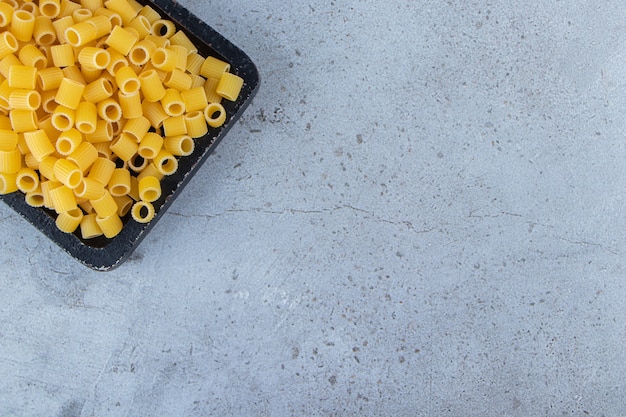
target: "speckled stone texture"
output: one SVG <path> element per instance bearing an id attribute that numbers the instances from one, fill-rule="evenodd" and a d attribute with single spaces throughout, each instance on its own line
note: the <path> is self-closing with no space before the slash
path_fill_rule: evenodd
<path id="1" fill-rule="evenodd" d="M 520 4 L 504 1 L 331 1 L 301 4 L 278 1 L 179 1 L 251 56 L 261 72 L 261 87 L 251 106 L 129 260 L 111 273 L 94 272 L 77 263 L 6 206 L 0 206 L 0 416 L 90 417 L 117 416 L 594 416 L 626 416 L 626 224 L 624 190 L 626 172 L 626 5 L 621 1 L 590 2 L 552 0 Z"/>

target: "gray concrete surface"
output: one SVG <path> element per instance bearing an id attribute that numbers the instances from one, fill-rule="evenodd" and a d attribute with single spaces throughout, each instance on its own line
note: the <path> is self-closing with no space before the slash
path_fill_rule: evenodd
<path id="1" fill-rule="evenodd" d="M 549 1 L 522 3 L 503 1 L 335 1 L 304 4 L 252 0 L 247 2 L 180 0 L 251 56 L 261 71 L 262 86 L 250 108 L 128 262 L 108 274 L 86 270 L 3 204 L 0 210 L 0 416 L 90 417 L 95 416 L 626 416 L 626 298 L 624 188 L 626 177 L 626 6 L 623 2 Z"/>

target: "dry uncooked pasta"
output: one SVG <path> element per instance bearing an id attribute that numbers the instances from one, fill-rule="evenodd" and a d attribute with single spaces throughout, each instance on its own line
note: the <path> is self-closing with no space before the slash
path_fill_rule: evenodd
<path id="1" fill-rule="evenodd" d="M 60 231 L 76 234 L 87 240 L 102 236 L 113 238 L 121 232 L 125 221 L 150 222 L 155 216 L 158 200 L 162 198 L 161 179 L 178 171 L 178 160 L 193 153 L 196 139 L 205 136 L 209 129 L 221 127 L 227 118 L 221 99 L 236 101 L 244 81 L 230 71 L 230 64 L 212 56 L 202 56 L 189 37 L 173 23 L 148 5 L 143 6 L 134 0 L 0 0 L 0 194 L 22 192 L 28 205 L 47 209 L 56 217 L 55 222 Z"/>

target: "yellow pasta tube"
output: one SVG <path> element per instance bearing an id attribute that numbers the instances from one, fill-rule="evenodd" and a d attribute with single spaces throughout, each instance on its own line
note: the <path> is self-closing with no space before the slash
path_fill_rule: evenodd
<path id="1" fill-rule="evenodd" d="M 121 168 L 116 168 L 113 173 L 108 184 L 108 189 L 112 197 L 119 197 L 125 195 L 129 192 L 131 187 L 130 178 L 130 173 L 127 169 Z"/>
<path id="2" fill-rule="evenodd" d="M 64 75 L 64 77 L 77 82 L 81 84 L 86 85 L 87 83 L 82 73 L 80 68 L 76 65 L 72 65 L 61 69 Z"/>
<path id="3" fill-rule="evenodd" d="M 2 128 L 0 131 L 0 151 L 10 151 L 16 148 L 18 140 L 18 134 L 9 129 Z M 10 124 L 8 127 L 10 128 Z M 147 128 L 146 131 L 147 133 Z"/>
<path id="4" fill-rule="evenodd" d="M 107 66 L 107 71 L 110 75 L 114 77 L 119 70 L 121 68 L 130 64 L 127 58 L 117 51 L 113 49 L 109 49 L 111 57 L 111 61 L 108 67 Z"/>
<path id="5" fill-rule="evenodd" d="M 147 166 L 148 162 L 149 161 L 142 157 L 138 154 L 135 154 L 128 162 L 128 168 L 135 172 L 140 172 Z M 131 185 L 132 187 L 132 182 Z"/>
<path id="6" fill-rule="evenodd" d="M 58 90 L 50 90 L 44 91 L 41 95 L 41 109 L 46 113 L 51 114 L 55 110 L 58 105 L 55 101 L 56 94 Z"/>
<path id="7" fill-rule="evenodd" d="M 164 120 L 169 117 L 165 112 L 162 107 L 160 103 L 156 102 L 150 102 L 145 99 L 142 103 L 143 114 L 150 122 L 152 127 L 157 128 L 161 127 Z"/>
<path id="8" fill-rule="evenodd" d="M 158 153 L 153 159 L 153 163 L 159 172 L 165 175 L 170 175 L 174 173 L 178 168 L 178 161 L 172 154 L 168 152 L 164 149 L 161 149 Z"/>
<path id="9" fill-rule="evenodd" d="M 41 162 L 44 158 L 50 155 L 55 152 L 55 149 L 44 130 L 35 130 L 33 131 L 28 131 L 24 133 L 24 138 L 29 149 L 32 154 L 37 160 Z"/>
<path id="10" fill-rule="evenodd" d="M 118 102 L 112 98 L 109 98 L 97 103 L 97 111 L 100 118 L 108 122 L 116 122 L 120 120 L 122 116 L 122 110 Z"/>
<path id="11" fill-rule="evenodd" d="M 11 32 L 2 32 L 0 35 L 0 59 L 1 59 L 17 51 L 19 47 L 18 41 L 15 37 Z"/>
<path id="12" fill-rule="evenodd" d="M 118 86 L 120 92 L 124 94 L 131 94 L 139 91 L 141 85 L 139 79 L 136 74 L 131 68 L 127 66 L 123 66 L 116 72 L 115 77 L 116 82 Z"/>
<path id="13" fill-rule="evenodd" d="M 167 137 L 164 139 L 163 144 L 164 148 L 174 156 L 187 156 L 194 152 L 195 144 L 191 137 L 187 135 L 179 135 L 181 136 Z"/>
<path id="14" fill-rule="evenodd" d="M 162 193 L 160 181 L 159 179 L 153 176 L 145 176 L 139 180 L 138 186 L 139 192 L 139 196 L 140 200 L 148 202 L 153 202 L 159 199 Z"/>
<path id="15" fill-rule="evenodd" d="M 64 16 L 53 21 L 52 24 L 55 31 L 57 40 L 61 44 L 65 44 L 66 40 L 65 39 L 65 30 L 75 24 L 71 16 Z"/>
<path id="16" fill-rule="evenodd" d="M 167 74 L 163 82 L 165 86 L 181 91 L 187 90 L 191 88 L 192 83 L 192 79 L 190 75 L 178 69 L 174 69 L 173 71 Z"/>
<path id="17" fill-rule="evenodd" d="M 113 152 L 116 155 L 123 161 L 127 161 L 134 156 L 138 149 L 138 145 L 130 135 L 123 133 L 116 138 L 111 142 L 110 148 Z"/>
<path id="18" fill-rule="evenodd" d="M 127 26 L 128 28 L 132 28 L 136 30 L 138 34 L 138 39 L 144 39 L 147 35 L 151 34 L 152 28 L 151 24 L 145 16 L 138 15 L 130 20 Z"/>
<path id="19" fill-rule="evenodd" d="M 140 142 L 147 133 L 151 125 L 149 120 L 142 116 L 128 120 L 121 131 L 128 134 L 133 137 L 136 142 Z M 17 141 L 17 137 L 16 135 L 15 141 Z"/>
<path id="20" fill-rule="evenodd" d="M 54 165 L 58 159 L 53 156 L 49 156 L 40 161 L 38 169 L 43 178 L 45 178 L 58 184 L 58 181 L 54 175 Z"/>
<path id="21" fill-rule="evenodd" d="M 165 94 L 165 89 L 162 84 L 155 70 L 149 70 L 142 73 L 139 76 L 141 86 L 141 90 L 143 94 L 146 101 L 151 102 L 156 102 L 162 99 Z"/>
<path id="22" fill-rule="evenodd" d="M 75 47 L 79 47 L 84 45 L 97 39 L 97 31 L 94 25 L 93 25 L 88 22 L 79 22 L 81 23 L 76 23 L 66 29 L 65 30 L 64 35 L 65 41 Z"/>
<path id="23" fill-rule="evenodd" d="M 163 139 L 160 135 L 153 132 L 150 132 L 145 134 L 140 143 L 139 142 L 138 154 L 145 159 L 152 159 L 156 157 L 158 153 L 161 149 L 163 145 Z"/>
<path id="24" fill-rule="evenodd" d="M 11 32 L 15 37 L 18 41 L 27 42 L 31 40 L 35 24 L 35 16 L 31 13 L 27 11 L 23 10 L 16 10 L 13 14 L 11 24 Z"/>
<path id="25" fill-rule="evenodd" d="M 95 200 L 100 198 L 104 193 L 105 187 L 102 183 L 94 179 L 87 177 L 83 177 L 81 183 L 74 189 L 74 193 L 77 197 L 89 200 Z"/>
<path id="26" fill-rule="evenodd" d="M 70 0 L 60 0 L 60 5 L 61 9 L 60 12 L 60 16 L 71 16 L 75 10 L 80 9 L 81 5 Z"/>
<path id="27" fill-rule="evenodd" d="M 105 237 L 110 239 L 118 235 L 121 231 L 123 227 L 123 223 L 117 213 L 115 213 L 107 217 L 96 216 L 96 222 L 102 231 Z"/>
<path id="28" fill-rule="evenodd" d="M 187 59 L 186 70 L 190 73 L 196 75 L 200 75 L 200 71 L 205 60 L 202 56 L 194 52 L 188 53 Z"/>
<path id="29" fill-rule="evenodd" d="M 111 57 L 108 51 L 104 49 L 100 48 L 92 47 L 85 47 L 81 49 L 78 55 L 78 61 L 81 65 L 102 70 L 106 68 L 110 64 Z"/>
<path id="30" fill-rule="evenodd" d="M 131 189 L 128 195 L 131 198 L 135 201 L 139 201 L 139 196 L 138 185 L 139 181 L 138 177 L 132 176 L 131 177 Z"/>
<path id="31" fill-rule="evenodd" d="M 80 3 L 82 7 L 88 9 L 94 13 L 99 9 L 104 7 L 104 5 L 103 0 L 81 0 Z"/>
<path id="32" fill-rule="evenodd" d="M 24 167 L 19 170 L 16 177 L 16 182 L 18 189 L 24 193 L 32 192 L 36 190 L 39 186 L 39 177 L 35 170 L 30 168 Z"/>
<path id="33" fill-rule="evenodd" d="M 14 8 L 9 4 L 4 2 L 0 2 L 0 28 L 3 28 L 7 26 L 11 23 L 13 12 L 14 14 Z"/>
<path id="34" fill-rule="evenodd" d="M 132 64 L 141 66 L 145 64 L 150 60 L 150 56 L 157 47 L 155 43 L 148 39 L 143 39 L 136 44 L 130 51 L 128 57 L 129 60 Z"/>
<path id="35" fill-rule="evenodd" d="M 20 4 L 18 9 L 21 10 L 26 11 L 36 17 L 37 16 L 39 15 L 39 11 L 37 6 L 34 2 L 30 2 L 26 1 L 28 2 L 23 2 Z"/>
<path id="36" fill-rule="evenodd" d="M 50 190 L 49 191 L 50 198 L 54 209 L 58 214 L 72 210 L 78 208 L 74 194 L 71 189 L 64 185 L 61 185 L 57 187 Z"/>
<path id="37" fill-rule="evenodd" d="M 23 133 L 18 133 L 18 142 L 17 147 L 23 156 L 24 155 L 30 153 L 30 151 L 27 144 Z"/>
<path id="38" fill-rule="evenodd" d="M 97 142 L 93 144 L 96 149 L 98 154 L 98 157 L 101 157 L 113 160 L 114 157 L 112 152 L 109 147 L 109 142 Z"/>
<path id="39" fill-rule="evenodd" d="M 207 104 L 207 100 L 205 92 L 203 87 L 196 87 L 185 91 L 181 91 L 181 96 L 184 103 L 185 109 L 188 112 L 192 112 L 198 110 L 203 111 Z"/>
<path id="40" fill-rule="evenodd" d="M 51 143 L 55 143 L 61 133 L 60 131 L 53 126 L 52 121 L 52 114 L 45 114 L 43 118 L 37 122 L 37 127 L 40 129 L 45 131 L 47 135 L 51 142 Z M 55 103 L 55 108 L 58 107 Z"/>
<path id="41" fill-rule="evenodd" d="M 15 65 L 10 65 L 9 71 L 7 79 L 10 87 L 15 88 L 28 89 L 32 90 L 36 88 L 37 75 L 37 69 L 31 66 Z"/>
<path id="42" fill-rule="evenodd" d="M 63 73 L 60 68 L 56 67 L 50 67 L 37 71 L 37 85 L 41 91 L 47 91 L 51 90 L 58 89 L 63 78 L 64 78 Z"/>
<path id="43" fill-rule="evenodd" d="M 90 142 L 82 141 L 78 146 L 75 151 L 65 158 L 70 161 L 75 163 L 80 169 L 84 173 L 88 171 L 91 166 L 95 161 L 99 157 L 96 149 Z"/>
<path id="44" fill-rule="evenodd" d="M 216 93 L 216 89 L 219 79 L 209 78 L 205 80 L 204 88 L 208 103 L 221 103 L 223 97 Z"/>
<path id="45" fill-rule="evenodd" d="M 0 172 L 10 174 L 14 174 L 18 172 L 22 167 L 22 156 L 19 150 L 17 148 L 9 151 L 0 151 Z"/>
<path id="46" fill-rule="evenodd" d="M 83 239 L 92 239 L 99 236 L 102 236 L 102 231 L 97 223 L 96 219 L 97 215 L 94 213 L 84 215 L 80 223 L 80 227 L 81 235 Z"/>
<path id="47" fill-rule="evenodd" d="M 131 217 L 139 223 L 148 223 L 154 218 L 155 214 L 154 206 L 150 202 L 144 201 L 138 201 L 133 204 L 131 211 Z"/>
<path id="48" fill-rule="evenodd" d="M 85 100 L 92 103 L 97 103 L 105 100 L 113 95 L 113 89 L 112 85 L 110 81 L 104 78 L 99 79 L 94 81 L 85 86 L 83 93 Z"/>
<path id="49" fill-rule="evenodd" d="M 59 88 L 55 97 L 55 101 L 60 104 L 71 109 L 76 109 L 82 97 L 83 93 L 85 89 L 85 85 L 78 82 L 74 80 L 68 78 L 64 78 L 61 82 Z"/>
<path id="50" fill-rule="evenodd" d="M 44 203 L 43 194 L 39 185 L 34 191 L 28 192 L 26 193 L 25 197 L 25 201 L 29 206 L 34 207 L 43 207 Z"/>
<path id="51" fill-rule="evenodd" d="M 77 108 L 75 115 L 75 125 L 79 132 L 85 134 L 89 134 L 93 133 L 96 129 L 97 119 L 97 108 L 95 104 L 90 102 L 81 102 Z"/>
<path id="52" fill-rule="evenodd" d="M 108 183 L 113 172 L 116 167 L 115 163 L 109 159 L 104 157 L 98 157 L 92 165 L 89 171 L 88 178 L 92 179 L 104 185 Z"/>
<path id="53" fill-rule="evenodd" d="M 169 72 L 176 68 L 178 60 L 176 52 L 174 50 L 167 48 L 157 47 L 152 53 L 150 61 L 154 67 L 163 71 Z"/>
<path id="54" fill-rule="evenodd" d="M 89 200 L 91 203 L 95 212 L 101 217 L 106 217 L 111 215 L 117 212 L 117 206 L 111 195 L 108 190 L 105 189 L 101 197 L 95 199 Z"/>
<path id="55" fill-rule="evenodd" d="M 132 206 L 134 202 L 131 197 L 127 195 L 123 195 L 121 196 L 113 196 L 115 202 L 118 207 L 118 211 L 117 212 L 118 216 L 123 217 L 130 211 Z"/>
<path id="56" fill-rule="evenodd" d="M 239 95 L 240 92 L 243 85 L 243 79 L 235 74 L 227 73 L 223 73 L 218 84 L 216 88 L 216 92 L 221 96 L 231 101 L 235 101 Z"/>
<path id="57" fill-rule="evenodd" d="M 57 130 L 62 131 L 67 131 L 71 129 L 74 125 L 75 119 L 75 110 L 62 105 L 59 105 L 52 114 L 51 119 L 52 124 Z"/>
<path id="58" fill-rule="evenodd" d="M 4 173 L 0 172 L 0 195 L 10 194 L 18 190 L 16 180 L 17 174 L 13 173 L 14 174 Z"/>
<path id="59" fill-rule="evenodd" d="M 203 136 L 208 133 L 208 129 L 205 118 L 203 112 L 197 111 L 193 111 L 195 112 L 188 113 L 184 116 L 187 129 L 187 134 L 193 138 L 198 138 Z"/>
<path id="60" fill-rule="evenodd" d="M 61 133 L 55 143 L 55 147 L 57 151 L 60 155 L 67 156 L 74 152 L 79 146 L 83 139 L 81 134 L 77 129 L 72 128 L 65 132 Z"/>
<path id="61" fill-rule="evenodd" d="M 112 21 L 106 16 L 101 15 L 97 15 L 90 18 L 85 21 L 92 25 L 96 30 L 96 39 L 99 39 L 110 34 L 113 27 Z"/>
<path id="62" fill-rule="evenodd" d="M 112 28 L 116 26 L 122 26 L 122 20 L 120 15 L 108 9 L 104 8 L 99 8 L 99 9 L 95 11 L 94 16 L 103 16 L 107 18 L 110 22 L 112 26 Z"/>
<path id="63" fill-rule="evenodd" d="M 176 58 L 176 68 L 181 69 L 179 70 L 186 71 L 187 61 L 188 49 L 181 45 L 171 45 L 168 49 L 174 51 Z"/>
<path id="64" fill-rule="evenodd" d="M 172 117 L 181 116 L 185 111 L 185 106 L 179 91 L 174 89 L 167 89 L 165 96 L 160 100 L 165 112 Z"/>
<path id="65" fill-rule="evenodd" d="M 40 165 L 39 161 L 37 161 L 31 153 L 26 153 L 28 154 L 23 154 L 23 159 L 25 166 L 34 170 L 39 170 L 39 165 Z"/>
<path id="66" fill-rule="evenodd" d="M 61 11 L 60 2 L 59 0 L 39 0 L 39 10 L 41 15 L 46 17 L 50 19 L 54 19 L 58 17 Z"/>
<path id="67" fill-rule="evenodd" d="M 144 178 L 150 176 L 152 176 L 156 178 L 160 181 L 164 176 L 164 174 L 159 171 L 155 165 L 151 162 L 146 165 L 144 169 L 140 171 L 140 172 L 136 177 L 138 181 L 140 181 Z M 138 194 L 137 193 L 137 198 L 132 197 L 136 200 L 140 199 Z M 131 192 L 132 194 L 132 190 L 131 188 Z"/>
<path id="68" fill-rule="evenodd" d="M 55 223 L 58 229 L 65 233 L 73 233 L 79 226 L 82 220 L 84 215 L 81 209 L 77 208 L 60 213 L 55 220 Z"/>
<path id="69" fill-rule="evenodd" d="M 168 39 L 175 34 L 176 30 L 176 26 L 172 21 L 163 19 L 159 19 L 152 24 L 152 32 L 155 36 L 160 37 L 166 38 Z"/>
<path id="70" fill-rule="evenodd" d="M 139 92 L 135 92 L 131 94 L 123 94 L 120 92 L 118 92 L 118 101 L 120 106 L 122 110 L 122 116 L 127 119 L 134 119 L 140 117 L 142 113 L 141 101 Z"/>
<path id="71" fill-rule="evenodd" d="M 190 53 L 197 53 L 198 50 L 194 43 L 190 40 L 184 32 L 179 30 L 174 34 L 169 39 L 172 45 L 179 45 L 184 47 Z"/>
<path id="72" fill-rule="evenodd" d="M 66 159 L 58 159 L 55 163 L 53 169 L 55 177 L 68 188 L 73 189 L 77 187 L 81 182 L 83 178 L 82 172 L 78 166 L 74 163 Z"/>
<path id="73" fill-rule="evenodd" d="M 5 56 L 0 60 L 0 73 L 6 80 L 8 85 L 9 72 L 11 67 L 15 65 L 22 65 L 21 61 L 13 54 L 9 54 Z"/>
<path id="74" fill-rule="evenodd" d="M 9 101 L 11 93 L 16 89 L 11 88 L 8 84 L 8 80 L 4 80 L 0 85 L 0 107 L 9 111 L 10 107 Z"/>
<path id="75" fill-rule="evenodd" d="M 60 68 L 65 67 L 73 66 L 75 63 L 75 58 L 74 51 L 73 47 L 69 44 L 63 44 L 59 45 L 55 45 L 50 48 L 50 53 L 51 51 L 53 65 Z"/>
<path id="76" fill-rule="evenodd" d="M 83 22 L 87 20 L 93 16 L 93 13 L 88 9 L 83 8 L 79 8 L 72 13 L 72 17 L 75 23 L 78 23 Z M 96 37 L 97 39 L 97 34 Z"/>
<path id="77" fill-rule="evenodd" d="M 107 9 L 111 10 L 120 15 L 124 24 L 128 24 L 132 18 L 133 18 L 139 13 L 125 0 L 107 0 L 104 4 Z"/>
<path id="78" fill-rule="evenodd" d="M 230 71 L 230 64 L 209 55 L 205 60 L 201 68 L 200 73 L 204 78 L 213 78 L 220 79 L 223 73 Z"/>
<path id="79" fill-rule="evenodd" d="M 187 127 L 184 116 L 178 116 L 174 117 L 169 117 L 163 121 L 163 131 L 165 136 L 175 136 L 180 135 L 187 134 Z"/>
<path id="80" fill-rule="evenodd" d="M 122 133 L 122 129 L 125 123 L 125 120 L 123 119 L 118 120 L 120 121 L 111 122 L 112 129 L 114 137 Z"/>
<path id="81" fill-rule="evenodd" d="M 25 65 L 31 67 L 35 67 L 39 71 L 40 71 L 47 67 L 48 64 L 46 56 L 37 48 L 37 46 L 30 44 L 28 44 L 23 46 L 18 55 L 20 61 Z"/>
<path id="82" fill-rule="evenodd" d="M 147 18 L 151 25 L 156 21 L 160 19 L 161 17 L 159 13 L 151 7 L 147 5 L 144 5 L 138 14 Z"/>
<path id="83" fill-rule="evenodd" d="M 11 129 L 10 117 L 9 119 L 9 117 L 5 115 L 1 115 L 0 118 L 0 129 Z"/>
<path id="84" fill-rule="evenodd" d="M 112 124 L 104 120 L 98 120 L 96 124 L 96 130 L 91 134 L 86 136 L 85 140 L 92 143 L 110 142 L 113 138 L 113 133 Z"/>
<path id="85" fill-rule="evenodd" d="M 206 80 L 202 76 L 190 74 L 190 76 L 192 80 L 191 86 L 190 88 L 204 87 L 205 82 Z"/>
<path id="86" fill-rule="evenodd" d="M 81 66 L 81 73 L 84 79 L 86 84 L 95 81 L 100 78 L 101 78 L 103 70 L 99 69 L 85 66 Z"/>
<path id="87" fill-rule="evenodd" d="M 38 109 L 41 103 L 41 95 L 35 90 L 31 90 L 17 89 L 12 91 L 9 97 L 9 104 L 11 109 L 36 110 Z"/>
<path id="88" fill-rule="evenodd" d="M 221 104 L 217 103 L 210 103 L 204 110 L 204 116 L 206 121 L 210 127 L 216 128 L 222 126 L 226 119 L 226 113 L 224 108 Z"/>
<path id="89" fill-rule="evenodd" d="M 129 53 L 131 49 L 138 41 L 138 37 L 128 30 L 125 29 L 120 26 L 114 26 L 111 32 L 104 43 L 120 53 L 125 56 Z"/>
<path id="90" fill-rule="evenodd" d="M 142 4 L 135 0 L 127 0 L 129 4 L 134 10 L 136 14 L 140 14 L 138 13 L 142 10 L 143 6 Z"/>
<path id="91" fill-rule="evenodd" d="M 170 40 L 164 37 L 152 35 L 148 35 L 145 39 L 147 39 L 153 42 L 158 47 L 168 47 L 170 44 Z"/>
<path id="92" fill-rule="evenodd" d="M 35 23 L 32 36 L 35 41 L 38 45 L 45 45 L 43 46 L 52 45 L 56 40 L 56 33 L 53 25 L 51 19 L 45 16 L 37 16 L 35 19 Z"/>
<path id="93" fill-rule="evenodd" d="M 62 185 L 61 183 L 52 180 L 44 181 L 42 177 L 42 181 L 40 181 L 40 186 L 42 194 L 44 207 L 49 209 L 53 209 L 53 204 L 52 199 L 50 195 L 50 190 L 51 190 Z"/>

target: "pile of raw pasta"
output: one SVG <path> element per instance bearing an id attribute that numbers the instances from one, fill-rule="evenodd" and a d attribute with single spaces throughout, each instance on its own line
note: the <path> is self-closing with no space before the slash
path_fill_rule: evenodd
<path id="1" fill-rule="evenodd" d="M 56 212 L 56 226 L 65 233 L 78 231 L 84 240 L 100 236 L 111 238 L 119 234 L 123 227 L 122 219 L 129 211 L 136 222 L 149 222 L 156 214 L 152 203 L 161 197 L 160 179 L 177 171 L 179 158 L 192 154 L 195 139 L 204 136 L 210 127 L 220 127 L 227 117 L 221 99 L 236 101 L 244 81 L 230 72 L 230 65 L 214 57 L 203 57 L 184 32 L 149 6 L 144 6 L 133 0 L 83 0 L 79 3 L 67 0 L 0 0 L 0 194 L 22 191 L 28 205 L 47 208 Z"/>

